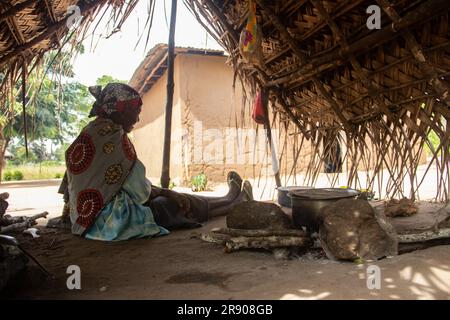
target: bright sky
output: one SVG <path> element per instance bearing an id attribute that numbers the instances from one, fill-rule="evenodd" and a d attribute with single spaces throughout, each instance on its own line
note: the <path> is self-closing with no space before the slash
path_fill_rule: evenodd
<path id="1" fill-rule="evenodd" d="M 147 18 L 147 8 L 148 4 L 146 0 L 141 0 L 123 26 L 121 31 L 106 39 L 105 29 L 99 26 L 94 37 L 96 40 L 103 33 L 103 37 L 96 46 L 92 43 L 92 37 L 88 37 L 84 42 L 85 53 L 77 57 L 74 64 L 75 80 L 87 85 L 95 84 L 96 79 L 106 74 L 121 80 L 129 80 L 137 67 L 144 58 L 146 53 L 157 43 L 167 43 L 169 30 L 171 0 L 156 0 L 153 22 L 148 44 L 145 51 L 145 34 L 141 40 L 139 46 L 135 49 L 139 34 L 141 33 Z M 177 19 L 175 41 L 176 46 L 188 46 L 200 48 L 222 49 L 216 42 L 197 21 L 182 1 L 178 1 L 177 12 Z"/>

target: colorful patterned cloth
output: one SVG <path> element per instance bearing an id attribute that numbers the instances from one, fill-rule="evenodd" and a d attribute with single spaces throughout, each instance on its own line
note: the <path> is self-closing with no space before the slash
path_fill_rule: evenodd
<path id="1" fill-rule="evenodd" d="M 123 130 L 121 126 L 116 124 L 111 120 L 99 117 L 87 125 L 76 139 L 69 147 L 66 152 L 67 182 L 70 210 L 70 216 L 72 224 L 72 233 L 79 235 L 84 235 L 94 222 L 101 211 L 118 194 L 136 162 L 136 154 L 134 148 L 127 135 Z"/>
<path id="2" fill-rule="evenodd" d="M 102 91 L 102 86 L 93 86 L 89 87 L 90 93 L 96 98 L 96 102 L 94 103 L 89 115 L 90 117 L 95 116 L 99 116 L 103 117 L 108 116 L 115 112 L 127 112 L 139 107 L 142 105 L 142 101 L 139 95 L 139 93 L 129 86 L 121 83 L 108 83 Z"/>
<path id="3" fill-rule="evenodd" d="M 145 177 L 145 166 L 138 160 L 137 160 L 130 174 L 117 195 L 113 199 L 101 212 L 95 222 L 84 236 L 89 239 L 107 241 L 112 241 L 127 240 L 133 238 L 138 238 L 165 235 L 170 232 L 164 228 L 159 226 L 155 223 L 153 214 L 151 209 L 143 204 L 147 202 L 149 198 L 151 190 L 151 184 Z"/>

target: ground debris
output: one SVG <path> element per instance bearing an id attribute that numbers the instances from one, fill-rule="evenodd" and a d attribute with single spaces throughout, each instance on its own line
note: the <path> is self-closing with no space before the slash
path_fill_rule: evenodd
<path id="1" fill-rule="evenodd" d="M 385 202 L 385 215 L 389 217 L 403 217 L 410 216 L 416 214 L 417 214 L 418 210 L 417 206 L 415 205 L 414 201 L 407 198 L 404 198 L 400 200 L 396 199 L 392 199 L 389 201 Z"/>

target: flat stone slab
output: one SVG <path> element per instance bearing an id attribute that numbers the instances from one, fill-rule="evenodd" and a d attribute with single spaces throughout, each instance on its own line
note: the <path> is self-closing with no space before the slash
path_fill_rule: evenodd
<path id="1" fill-rule="evenodd" d="M 387 219 L 394 227 L 398 235 L 400 243 L 405 243 L 422 242 L 437 239 L 450 238 L 450 205 L 441 203 L 419 202 L 418 204 L 418 213 L 407 217 L 397 217 L 393 218 L 387 217 Z M 384 211 L 384 201 L 381 200 L 377 201 L 368 201 L 374 209 L 378 211 Z M 292 209 L 283 207 L 283 211 L 288 215 L 292 215 Z"/>
<path id="2" fill-rule="evenodd" d="M 418 213 L 407 217 L 403 217 L 387 218 L 395 228 L 398 235 L 409 234 L 416 234 L 428 231 L 437 231 L 438 229 L 442 229 L 439 225 L 444 221 L 450 217 L 450 205 L 436 203 L 418 202 Z M 371 205 L 377 210 L 384 210 L 384 205 L 382 201 L 378 202 L 371 202 Z"/>

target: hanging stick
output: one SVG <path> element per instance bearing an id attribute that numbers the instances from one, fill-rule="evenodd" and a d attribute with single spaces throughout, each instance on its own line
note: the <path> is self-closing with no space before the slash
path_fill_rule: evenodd
<path id="1" fill-rule="evenodd" d="M 26 64 L 25 59 L 24 59 L 22 67 L 22 107 L 24 126 L 24 132 L 25 146 L 26 156 L 28 160 L 29 155 L 28 150 L 27 129 L 26 105 Z"/>
<path id="2" fill-rule="evenodd" d="M 261 95 L 262 93 L 263 104 L 265 116 L 265 125 L 266 133 L 271 152 L 271 160 L 273 173 L 275 178 L 276 184 L 277 187 L 281 187 L 281 182 L 279 170 L 279 164 L 275 146 L 273 142 L 269 117 L 268 112 L 268 91 L 267 93 L 265 89 L 260 89 L 262 90 Z"/>

